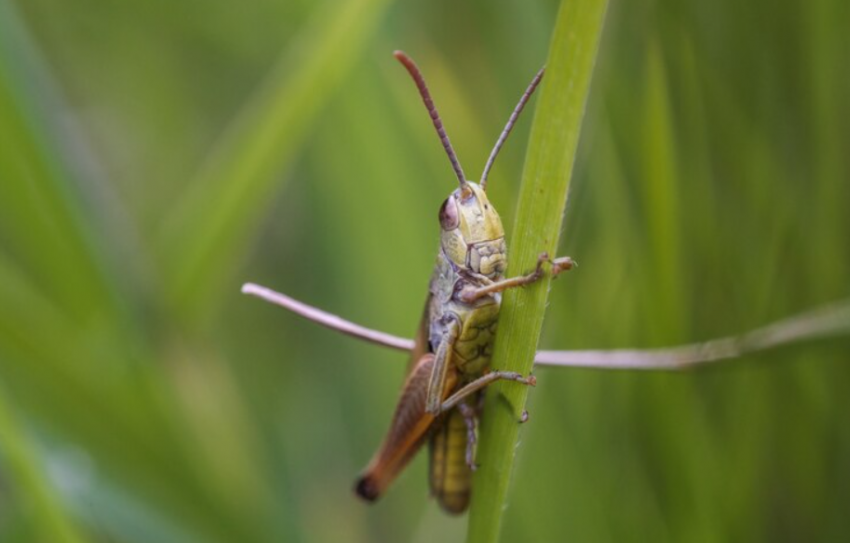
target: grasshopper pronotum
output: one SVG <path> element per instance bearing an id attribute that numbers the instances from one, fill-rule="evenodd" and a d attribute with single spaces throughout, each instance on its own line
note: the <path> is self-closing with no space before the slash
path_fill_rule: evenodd
<path id="1" fill-rule="evenodd" d="M 503 290 L 532 283 L 542 277 L 547 262 L 553 275 L 574 267 L 570 257 L 551 259 L 541 253 L 536 269 L 526 275 L 504 279 L 506 260 L 505 235 L 499 216 L 486 195 L 487 176 L 498 153 L 521 112 L 543 76 L 543 69 L 536 75 L 518 103 L 496 143 L 485 166 L 480 184 L 466 179 L 420 71 L 408 56 L 398 50 L 394 56 L 405 66 L 415 82 L 460 183 L 440 207 L 441 241 L 420 327 L 413 341 L 365 328 L 255 284 L 244 284 L 242 292 L 255 295 L 338 331 L 385 346 L 411 352 L 411 364 L 387 436 L 356 483 L 354 492 L 370 502 L 378 498 L 427 440 L 430 445 L 430 489 L 443 509 L 451 513 L 463 513 L 469 502 L 480 397 L 486 385 L 502 378 L 533 386 L 536 378 L 511 372 L 488 371 Z M 850 304 L 843 302 L 784 320 L 740 336 L 664 349 L 599 351 L 539 351 L 535 359 L 536 364 L 617 369 L 650 369 L 673 370 L 728 358 L 798 340 L 847 332 L 850 328 Z"/>

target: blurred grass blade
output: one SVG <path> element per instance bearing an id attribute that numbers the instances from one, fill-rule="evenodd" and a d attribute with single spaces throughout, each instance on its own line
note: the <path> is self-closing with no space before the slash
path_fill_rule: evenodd
<path id="1" fill-rule="evenodd" d="M 59 543 L 81 543 L 85 540 L 57 500 L 58 494 L 45 479 L 45 471 L 42 466 L 37 465 L 39 458 L 18 423 L 6 399 L 4 391 L 0 388 L 0 456 L 4 480 L 9 477 L 13 490 L 28 507 L 33 534 L 38 534 L 38 540 Z"/>
<path id="2" fill-rule="evenodd" d="M 321 107 L 346 78 L 389 5 L 389 0 L 356 0 L 351 2 L 338 1 L 322 10 L 302 32 L 296 43 L 289 48 L 260 90 L 237 116 L 191 184 L 185 197 L 171 213 L 163 231 L 163 266 L 167 271 L 168 300 L 176 303 L 176 309 L 185 315 L 199 315 L 204 303 L 211 301 L 212 293 L 227 280 L 264 213 L 269 201 L 280 188 L 281 175 L 296 155 L 297 148 L 309 131 L 311 123 Z"/>
<path id="3" fill-rule="evenodd" d="M 681 178 L 676 160 L 677 156 L 669 90 L 664 59 L 659 46 L 653 41 L 647 55 L 647 76 L 645 84 L 643 109 L 644 119 L 638 132 L 642 145 L 643 179 L 647 180 L 636 187 L 641 192 L 645 223 L 649 234 L 653 278 L 658 283 L 666 286 L 662 292 L 645 293 L 649 303 L 658 308 L 658 315 L 667 317 L 654 319 L 647 324 L 655 328 L 652 332 L 653 337 L 666 341 L 679 340 L 683 335 L 682 326 L 683 320 L 677 317 L 679 307 L 686 307 L 686 290 L 682 286 L 681 250 L 682 245 L 681 238 L 682 222 L 679 212 L 681 202 L 679 185 Z"/>
<path id="4" fill-rule="evenodd" d="M 546 74 L 530 137 L 513 235 L 510 276 L 533 268 L 540 252 L 545 250 L 553 255 L 556 250 L 585 107 L 607 5 L 607 0 L 562 1 L 552 40 Z M 498 539 L 517 442 L 518 424 L 526 401 L 527 387 L 512 383 L 494 385 L 488 393 L 482 424 L 478 457 L 481 467 L 476 473 L 469 523 L 468 542 L 473 543 L 493 542 Z M 500 329 L 493 360 L 493 369 L 517 371 L 526 375 L 531 369 L 542 326 L 549 285 L 548 277 L 535 285 L 506 292 L 500 319 Z"/>
<path id="5" fill-rule="evenodd" d="M 82 210 L 59 144 L 49 125 L 64 114 L 55 101 L 56 91 L 14 7 L 6 1 L 0 3 L 0 181 L 0 244 L 8 256 L 16 261 L 51 299 L 71 315 L 85 322 L 94 315 L 114 309 L 114 301 L 108 289 L 107 278 L 97 254 L 98 241 L 95 229 Z M 56 262 L 62 262 L 62 273 L 56 273 Z"/>

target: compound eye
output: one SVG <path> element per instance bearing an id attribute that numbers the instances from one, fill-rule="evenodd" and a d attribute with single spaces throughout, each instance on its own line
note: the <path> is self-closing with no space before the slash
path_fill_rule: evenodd
<path id="1" fill-rule="evenodd" d="M 448 197 L 442 205 L 439 212 L 439 218 L 442 229 L 446 231 L 449 231 L 457 228 L 459 224 L 459 218 L 458 214 L 457 203 L 453 195 Z"/>

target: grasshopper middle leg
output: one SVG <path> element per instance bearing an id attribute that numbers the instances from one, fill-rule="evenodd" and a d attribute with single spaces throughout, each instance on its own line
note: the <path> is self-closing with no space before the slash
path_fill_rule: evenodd
<path id="1" fill-rule="evenodd" d="M 506 371 L 493 371 L 467 384 L 448 397 L 440 406 L 440 411 L 444 412 L 457 406 L 460 402 L 498 380 L 509 380 L 532 386 L 536 386 L 536 378 L 532 375 L 525 377 L 521 373 Z"/>

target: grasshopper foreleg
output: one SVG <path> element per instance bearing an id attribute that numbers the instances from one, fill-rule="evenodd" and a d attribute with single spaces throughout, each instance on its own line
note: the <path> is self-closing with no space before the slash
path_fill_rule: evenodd
<path id="1" fill-rule="evenodd" d="M 503 291 L 512 288 L 528 285 L 540 280 L 544 275 L 543 264 L 548 261 L 551 265 L 551 272 L 553 277 L 565 271 L 572 269 L 576 264 L 570 257 L 561 257 L 554 259 L 550 259 L 548 253 L 544 252 L 539 255 L 537 264 L 535 270 L 528 274 L 505 279 L 493 282 L 485 286 L 476 288 L 469 288 L 461 291 L 459 295 L 461 300 L 467 303 L 471 303 L 485 296 Z"/>

